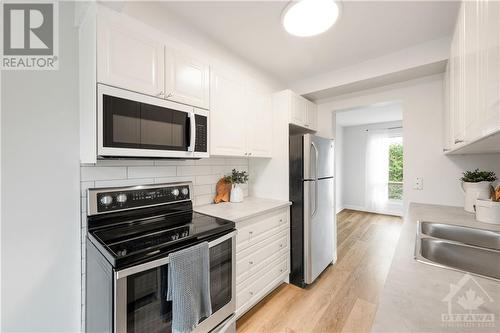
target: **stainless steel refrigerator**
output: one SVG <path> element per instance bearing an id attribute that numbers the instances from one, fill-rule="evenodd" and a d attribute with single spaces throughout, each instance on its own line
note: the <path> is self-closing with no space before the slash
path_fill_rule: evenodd
<path id="1" fill-rule="evenodd" d="M 291 268 L 290 281 L 294 284 L 302 287 L 313 282 L 324 270 L 327 266 L 336 260 L 336 226 L 334 198 L 334 144 L 332 140 L 309 134 L 304 135 L 291 135 L 289 141 L 289 160 L 290 166 L 289 185 L 289 197 L 292 202 L 291 213 Z"/>

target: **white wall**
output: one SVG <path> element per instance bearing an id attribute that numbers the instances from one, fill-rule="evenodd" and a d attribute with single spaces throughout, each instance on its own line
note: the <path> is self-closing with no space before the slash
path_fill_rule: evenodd
<path id="1" fill-rule="evenodd" d="M 395 122 L 391 122 L 371 124 L 356 126 L 341 127 L 342 135 L 342 147 L 341 170 L 337 178 L 342 180 L 341 194 L 342 200 L 339 204 L 344 208 L 366 211 L 370 210 L 366 205 L 365 199 L 366 177 L 366 165 L 367 129 L 370 130 L 399 127 L 403 124 L 400 120 Z M 387 213 L 398 215 L 402 213 L 400 204 L 393 205 L 389 204 Z"/>
<path id="2" fill-rule="evenodd" d="M 344 137 L 343 128 L 337 124 L 335 124 L 335 161 L 335 208 L 337 213 L 344 209 L 343 203 L 344 201 L 343 191 L 344 181 L 342 176 L 343 172 L 343 168 L 344 144 Z"/>
<path id="3" fill-rule="evenodd" d="M 73 3 L 60 3 L 59 12 L 60 60 L 59 71 L 3 71 L 2 76 L 2 123 L 2 186 L 2 231 L 1 235 L 2 307 L 2 332 L 80 332 L 80 288 L 79 165 L 77 71 L 77 35 L 73 25 Z"/>
<path id="4" fill-rule="evenodd" d="M 463 206 L 464 199 L 460 189 L 458 180 L 464 170 L 476 168 L 491 170 L 500 175 L 500 154 L 490 155 L 447 156 L 443 154 L 443 87 L 442 74 L 428 77 L 393 85 L 342 96 L 332 99 L 322 101 L 319 106 L 320 112 L 330 112 L 337 110 L 352 108 L 390 101 L 401 101 L 403 110 L 404 146 L 404 172 L 405 178 L 404 191 L 406 208 L 409 202 L 415 202 L 456 206 Z M 413 190 L 413 180 L 417 177 L 423 177 L 424 186 L 423 190 Z"/>

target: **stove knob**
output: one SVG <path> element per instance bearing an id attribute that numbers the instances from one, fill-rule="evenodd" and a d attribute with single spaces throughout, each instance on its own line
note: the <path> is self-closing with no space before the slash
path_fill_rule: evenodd
<path id="1" fill-rule="evenodd" d="M 113 199 L 110 195 L 106 195 L 102 197 L 101 197 L 100 201 L 102 205 L 108 206 L 109 205 L 112 203 Z"/>
<path id="2" fill-rule="evenodd" d="M 179 195 L 179 191 L 176 187 L 175 189 L 173 189 L 171 193 L 176 197 Z"/>
<path id="3" fill-rule="evenodd" d="M 116 199 L 118 203 L 125 203 L 127 200 L 127 195 L 123 193 L 120 193 L 117 197 Z"/>
<path id="4" fill-rule="evenodd" d="M 183 195 L 188 195 L 189 191 L 187 187 L 182 188 L 182 191 L 181 191 Z"/>

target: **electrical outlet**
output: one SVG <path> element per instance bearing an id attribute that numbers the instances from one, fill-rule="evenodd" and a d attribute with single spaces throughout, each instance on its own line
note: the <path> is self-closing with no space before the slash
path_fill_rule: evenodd
<path id="1" fill-rule="evenodd" d="M 413 185 L 413 189 L 418 190 L 423 190 L 423 178 L 421 177 L 416 177 Z"/>

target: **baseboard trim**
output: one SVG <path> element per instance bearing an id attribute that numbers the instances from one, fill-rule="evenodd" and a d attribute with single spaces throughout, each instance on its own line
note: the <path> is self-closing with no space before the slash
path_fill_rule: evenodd
<path id="1" fill-rule="evenodd" d="M 343 205 L 343 210 L 347 209 L 352 210 L 364 212 L 379 214 L 386 215 L 402 217 L 404 216 L 404 213 L 402 212 L 388 211 L 379 211 L 367 209 L 365 207 L 354 205 Z"/>

